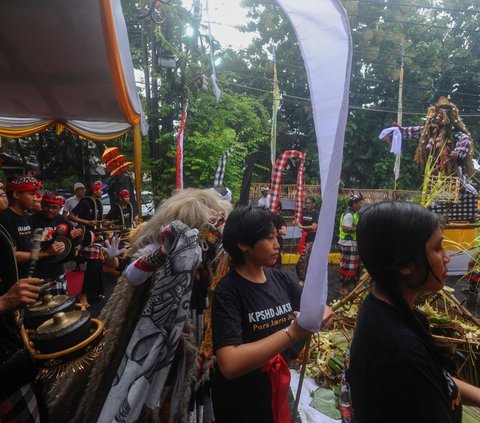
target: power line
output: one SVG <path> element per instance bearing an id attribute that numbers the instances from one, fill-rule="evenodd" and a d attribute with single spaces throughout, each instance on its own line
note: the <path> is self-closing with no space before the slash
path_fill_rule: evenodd
<path id="1" fill-rule="evenodd" d="M 465 63 L 460 63 L 440 60 L 436 59 L 432 59 L 425 57 L 421 57 L 409 55 L 404 55 L 403 58 L 409 58 L 422 61 L 430 61 L 430 62 L 457 66 L 462 67 L 470 67 L 478 69 L 480 65 L 477 65 Z M 370 52 L 375 53 L 379 55 L 386 56 L 400 57 L 400 52 L 396 53 L 391 53 L 382 51 L 382 52 L 376 50 L 366 49 L 353 49 L 353 56 L 358 55 L 358 53 L 365 52 L 369 53 Z"/>
<path id="2" fill-rule="evenodd" d="M 371 107 L 349 106 L 350 109 L 359 110 L 378 112 L 387 113 L 396 113 L 399 111 L 395 109 L 380 108 L 376 107 Z M 230 81 L 229 85 L 233 85 L 239 87 L 253 90 L 258 92 L 262 92 L 272 94 L 272 90 L 265 90 L 244 85 L 231 82 Z M 308 98 L 298 97 L 285 94 L 281 96 L 283 102 L 287 98 L 295 98 L 301 100 L 310 102 L 311 100 Z M 407 115 L 417 115 L 424 116 L 426 112 L 412 112 L 404 111 L 403 113 Z M 462 117 L 480 117 L 480 114 L 471 114 L 467 113 L 467 114 L 462 113 Z"/>
<path id="3" fill-rule="evenodd" d="M 478 101 L 473 103 L 463 100 L 456 102 L 462 105 L 464 112 L 468 106 L 468 108 L 478 109 L 479 106 L 480 96 L 476 94 L 466 93 L 450 90 L 436 90 L 436 93 L 459 96 L 475 97 Z M 271 84 L 273 80 L 267 77 L 256 77 L 246 74 L 234 71 L 228 71 L 228 74 L 250 79 L 253 79 L 266 82 L 266 84 Z M 364 78 L 356 75 L 352 75 L 353 78 L 370 82 L 387 84 L 391 85 L 396 84 L 397 81 L 388 81 L 371 78 Z M 389 100 L 389 97 L 380 96 L 374 93 L 368 93 L 355 92 L 350 95 L 356 96 L 369 97 L 373 96 L 377 99 L 382 99 Z M 429 106 L 431 102 L 426 103 L 419 100 L 410 99 L 406 98 L 404 102 L 414 104 L 418 104 L 425 108 Z M 427 85 L 423 86 L 411 84 L 404 84 L 404 86 L 416 89 L 426 89 L 431 88 Z M 289 96 L 291 98 L 306 100 L 303 97 Z M 379 89 L 379 87 L 375 87 L 375 89 Z"/>
<path id="4" fill-rule="evenodd" d="M 352 75 L 352 78 L 357 79 L 373 82 L 391 84 L 395 84 L 398 82 L 396 81 L 387 81 L 374 78 L 370 78 L 354 75 Z M 439 93 L 453 94 L 452 93 L 458 94 L 464 96 L 470 96 L 478 98 L 480 101 L 480 95 L 476 94 L 462 92 L 458 91 L 436 90 Z M 404 83 L 404 87 L 408 87 L 422 89 L 426 89 L 431 88 L 427 85 L 419 85 Z"/>
<path id="5" fill-rule="evenodd" d="M 421 26 L 429 28 L 433 28 L 442 29 L 450 31 L 458 28 L 454 27 L 449 27 L 438 25 L 421 23 L 419 22 L 400 21 L 393 19 L 387 19 L 382 17 L 368 16 L 359 15 L 355 14 L 349 14 L 349 17 L 355 17 L 363 19 L 370 19 L 378 23 L 380 18 L 381 18 L 381 23 L 392 23 L 410 25 L 417 26 Z M 461 28 L 462 32 L 475 33 L 479 33 L 480 30 L 472 30 Z M 369 29 L 367 25 L 367 27 L 360 29 Z"/>
<path id="6" fill-rule="evenodd" d="M 406 7 L 411 8 L 422 9 L 437 10 L 445 12 L 467 12 L 480 13 L 480 10 L 473 9 L 462 9 L 446 8 L 435 6 L 418 5 L 414 4 L 398 3 L 391 3 L 385 4 L 378 1 L 372 0 L 355 0 L 359 3 L 366 3 L 375 4 L 387 8 L 390 6 Z"/>

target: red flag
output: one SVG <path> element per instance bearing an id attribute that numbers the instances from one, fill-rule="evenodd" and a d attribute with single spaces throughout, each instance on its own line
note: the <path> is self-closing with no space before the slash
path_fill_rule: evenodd
<path id="1" fill-rule="evenodd" d="M 176 189 L 183 189 L 183 144 L 185 124 L 187 116 L 188 100 L 185 104 L 181 119 L 180 127 L 177 136 L 177 144 L 176 167 Z"/>

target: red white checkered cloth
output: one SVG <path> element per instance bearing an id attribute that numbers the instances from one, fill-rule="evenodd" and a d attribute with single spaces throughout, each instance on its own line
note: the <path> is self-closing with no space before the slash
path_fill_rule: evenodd
<path id="1" fill-rule="evenodd" d="M 358 269 L 360 262 L 358 251 L 358 247 L 356 246 L 340 245 L 341 257 L 340 265 L 339 274 L 341 278 L 350 279 L 355 279 L 357 275 Z"/>
<path id="2" fill-rule="evenodd" d="M 37 399 L 31 384 L 27 384 L 13 393 L 10 397 L 3 401 L 0 401 L 0 422 L 5 423 L 40 423 L 40 419 Z"/>
<path id="3" fill-rule="evenodd" d="M 80 255 L 87 259 L 98 260 L 104 260 L 104 255 L 102 246 L 104 245 L 99 243 L 95 243 L 88 246 L 87 246 L 80 250 L 79 255 Z"/>
<path id="4" fill-rule="evenodd" d="M 300 163 L 298 167 L 296 185 L 295 212 L 295 217 L 299 222 L 302 219 L 303 203 L 305 160 L 305 154 L 299 151 L 293 150 L 288 150 L 278 157 L 272 170 L 271 189 L 271 199 L 270 208 L 273 213 L 277 214 L 278 210 L 278 204 L 280 197 L 282 175 L 285 167 L 289 159 L 298 157 L 300 159 Z"/>

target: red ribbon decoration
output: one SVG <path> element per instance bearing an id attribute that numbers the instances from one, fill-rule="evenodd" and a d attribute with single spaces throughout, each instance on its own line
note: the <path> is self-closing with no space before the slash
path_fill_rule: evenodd
<path id="1" fill-rule="evenodd" d="M 287 364 L 280 353 L 261 367 L 261 371 L 268 373 L 272 390 L 272 403 L 271 403 L 274 422 L 277 423 L 290 423 L 291 419 L 291 414 L 288 402 L 288 392 L 290 381 L 290 371 Z"/>
<path id="2" fill-rule="evenodd" d="M 300 161 L 297 172 L 295 207 L 295 217 L 300 223 L 302 219 L 304 188 L 305 183 L 304 179 L 305 165 L 305 154 L 302 152 L 294 150 L 287 150 L 278 157 L 272 170 L 271 183 L 271 196 L 270 209 L 273 213 L 278 214 L 278 204 L 281 192 L 281 184 L 283 173 L 289 158 L 299 158 Z"/>

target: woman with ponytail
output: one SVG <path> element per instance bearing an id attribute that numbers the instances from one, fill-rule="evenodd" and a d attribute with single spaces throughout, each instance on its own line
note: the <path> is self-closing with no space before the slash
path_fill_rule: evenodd
<path id="1" fill-rule="evenodd" d="M 448 256 L 442 245 L 443 236 L 436 215 L 417 204 L 401 202 L 384 202 L 371 205 L 362 215 L 357 230 L 357 239 L 360 258 L 373 280 L 373 289 L 362 305 L 358 318 L 350 353 L 350 361 L 346 376 L 350 388 L 352 403 L 358 423 L 410 422 L 461 423 L 462 404 L 480 406 L 480 389 L 455 378 L 455 366 L 449 346 L 432 338 L 427 318 L 413 307 L 417 295 L 423 292 L 435 292 L 442 289 L 447 275 Z"/>

